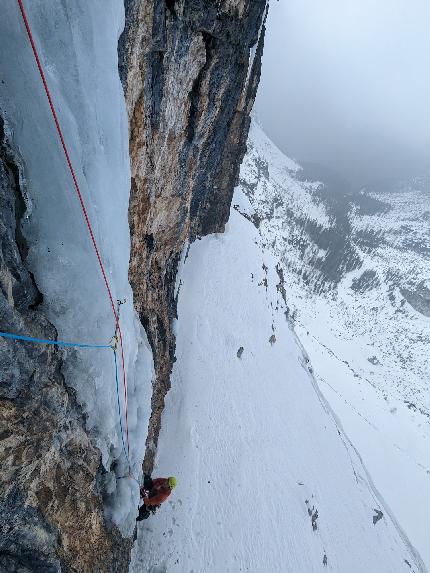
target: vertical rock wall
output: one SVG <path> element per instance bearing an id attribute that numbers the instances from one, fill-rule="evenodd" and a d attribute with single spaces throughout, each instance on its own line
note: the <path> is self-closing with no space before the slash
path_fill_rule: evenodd
<path id="1" fill-rule="evenodd" d="M 122 539 L 117 530 L 107 525 L 103 515 L 103 498 L 96 485 L 101 469 L 100 453 L 94 448 L 85 430 L 85 421 L 72 391 L 66 386 L 61 372 L 63 353 L 57 348 L 2 339 L 0 343 L 0 571 L 24 573 L 28 571 L 47 572 L 72 571 L 89 572 L 127 571 L 131 541 Z M 56 339 L 56 331 L 39 308 L 43 298 L 25 264 L 27 250 L 25 238 L 21 231 L 21 221 L 26 211 L 20 158 L 8 142 L 3 120 L 0 115 L 0 331 L 24 333 L 34 337 Z"/>
<path id="2" fill-rule="evenodd" d="M 230 204 L 240 165 L 245 151 L 251 111 L 259 79 L 264 38 L 265 0 L 147 0 L 126 0 L 126 26 L 119 45 L 121 78 L 124 86 L 129 117 L 132 184 L 129 214 L 132 242 L 129 276 L 138 313 L 147 333 L 153 350 L 156 373 L 144 468 L 151 472 L 157 442 L 165 396 L 170 384 L 169 378 L 174 359 L 175 345 L 172 322 L 176 314 L 174 290 L 178 260 L 186 242 L 210 233 L 222 232 L 229 215 Z"/>

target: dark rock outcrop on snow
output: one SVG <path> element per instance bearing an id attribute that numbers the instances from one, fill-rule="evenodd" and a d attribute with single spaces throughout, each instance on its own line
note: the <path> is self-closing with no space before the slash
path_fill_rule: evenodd
<path id="1" fill-rule="evenodd" d="M 152 346 L 156 371 L 144 469 L 151 470 L 158 437 L 165 395 L 170 385 L 170 375 L 174 359 L 175 345 L 172 322 L 176 314 L 174 290 L 178 261 L 186 241 L 214 232 L 222 232 L 228 218 L 233 191 L 245 151 L 251 111 L 259 79 L 263 46 L 266 0 L 206 0 L 148 1 L 126 0 L 126 27 L 119 44 L 120 72 L 125 91 L 129 116 L 132 183 L 129 212 L 132 246 L 129 276 L 134 293 L 135 304 Z"/>

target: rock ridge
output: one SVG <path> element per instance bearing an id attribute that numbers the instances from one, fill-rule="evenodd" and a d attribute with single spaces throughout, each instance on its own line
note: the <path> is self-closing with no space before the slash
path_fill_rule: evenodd
<path id="1" fill-rule="evenodd" d="M 129 118 L 131 172 L 132 176 L 129 215 L 131 235 L 131 254 L 129 277 L 133 289 L 136 309 L 145 328 L 153 351 L 156 376 L 153 386 L 152 411 L 149 425 L 144 469 L 151 472 L 157 445 L 165 396 L 170 386 L 170 374 L 175 357 L 175 339 L 172 326 L 176 313 L 175 286 L 178 263 L 185 244 L 205 235 L 223 232 L 229 213 L 234 187 L 238 180 L 239 168 L 245 152 L 251 112 L 260 76 L 265 27 L 266 0 L 179 0 L 139 2 L 135 0 L 126 0 L 126 26 L 119 43 L 119 69 L 124 88 Z"/>

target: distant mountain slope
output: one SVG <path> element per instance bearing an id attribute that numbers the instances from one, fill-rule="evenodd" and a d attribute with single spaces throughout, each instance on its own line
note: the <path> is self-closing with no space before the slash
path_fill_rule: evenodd
<path id="1" fill-rule="evenodd" d="M 278 270 L 289 315 L 309 356 L 322 390 L 340 417 L 348 433 L 359 450 L 378 487 L 393 509 L 412 540 L 430 564 L 430 552 L 426 538 L 427 516 L 430 509 L 430 454 L 428 446 L 430 438 L 429 356 L 430 332 L 430 183 L 422 178 L 404 182 L 386 182 L 354 194 L 333 174 L 324 173 L 325 184 L 314 181 L 321 176 L 314 166 L 303 169 L 282 154 L 255 124 L 250 135 L 247 155 L 241 171 L 241 186 L 251 201 L 254 211 L 248 216 L 257 224 L 264 243 L 281 261 Z"/>
<path id="2" fill-rule="evenodd" d="M 234 198 L 237 212 L 233 211 L 225 234 L 203 238 L 191 246 L 180 267 L 177 332 L 177 360 L 174 367 L 172 388 L 168 394 L 156 462 L 156 475 L 167 475 L 175 468 L 179 484 L 170 502 L 161 507 L 155 518 L 139 526 L 138 541 L 133 550 L 131 571 L 197 572 L 308 573 L 327 571 L 342 573 L 417 573 L 425 570 L 378 497 L 360 460 L 315 384 L 305 355 L 286 319 L 277 259 L 263 248 L 257 231 L 246 219 L 253 217 L 249 202 L 239 191 Z"/>

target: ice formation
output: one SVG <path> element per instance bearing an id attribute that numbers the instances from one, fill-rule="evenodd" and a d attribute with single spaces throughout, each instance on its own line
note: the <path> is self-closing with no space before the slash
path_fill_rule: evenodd
<path id="1" fill-rule="evenodd" d="M 130 185 L 127 118 L 117 66 L 117 41 L 123 26 L 123 3 L 118 0 L 79 1 L 54 6 L 43 1 L 27 2 L 27 11 L 65 137 L 107 272 L 114 297 L 127 302 L 120 307 L 126 357 L 131 464 L 134 477 L 140 477 L 150 405 L 152 358 L 145 334 L 134 312 L 132 294 L 128 281 L 128 270 L 130 245 L 127 212 Z M 30 204 L 24 231 L 30 246 L 28 260 L 40 290 L 45 295 L 43 307 L 61 339 L 103 344 L 110 341 L 116 329 L 107 294 L 49 109 L 16 2 L 9 2 L 1 9 L 0 30 L 6 50 L 2 50 L 0 56 L 2 75 L 0 91 L 9 127 L 25 161 L 25 176 Z M 125 534 L 132 531 L 138 503 L 138 484 L 132 479 L 115 479 L 129 473 L 120 435 L 113 358 L 111 350 L 67 350 L 64 372 L 67 383 L 73 387 L 87 417 L 87 426 L 101 451 L 103 464 L 107 471 L 106 485 L 111 494 L 107 501 L 107 511 Z M 124 412 L 124 396 L 121 388 L 121 400 Z"/>

